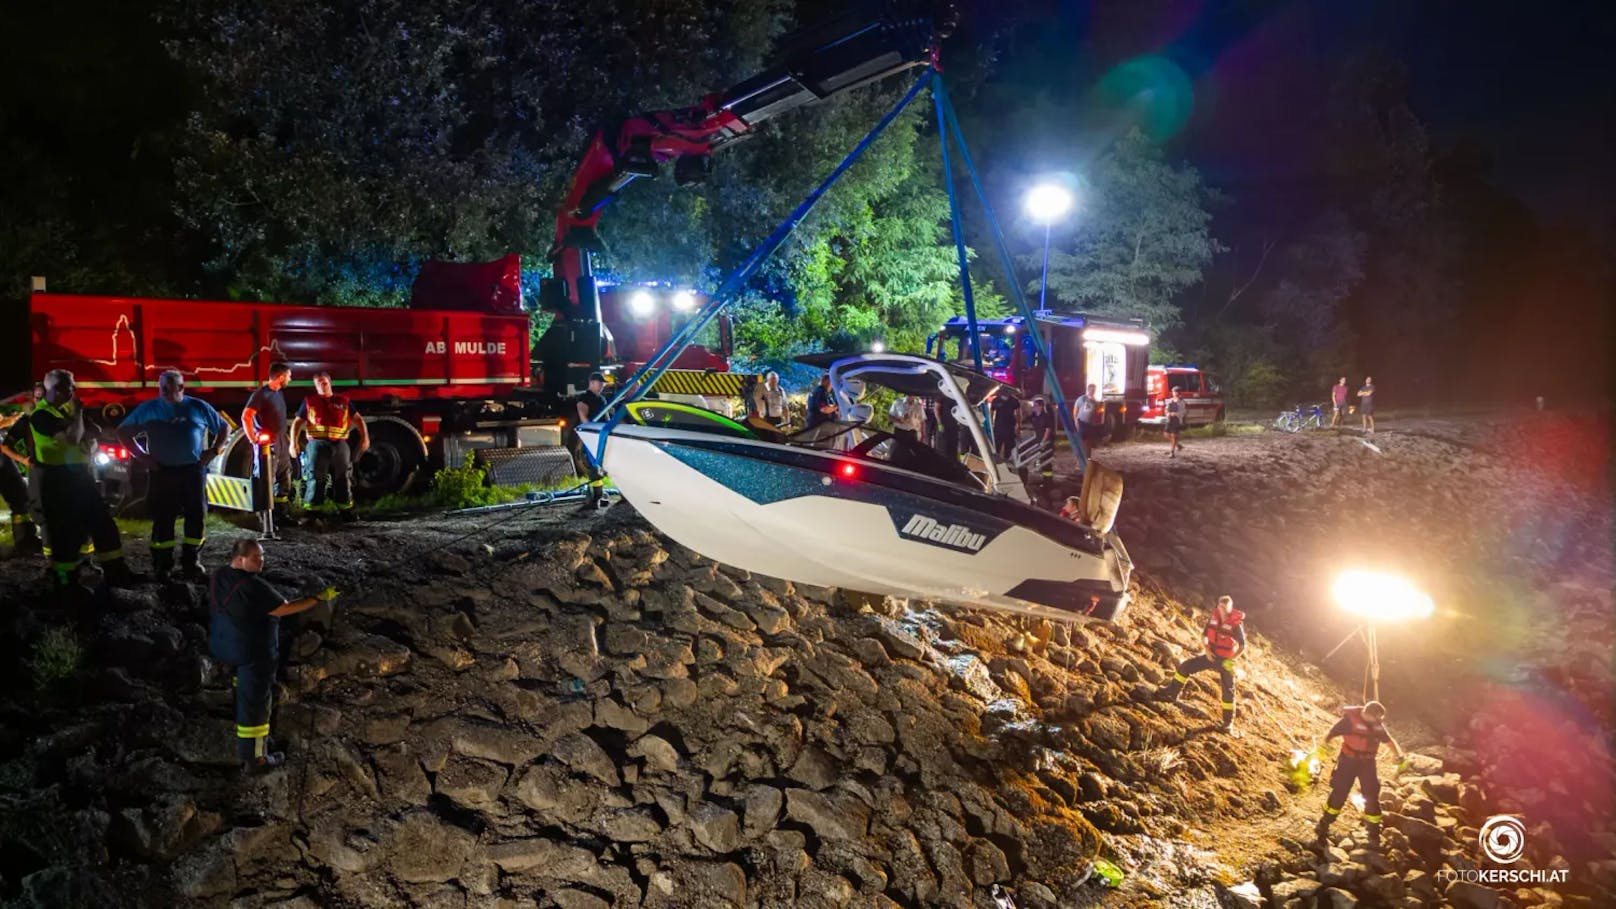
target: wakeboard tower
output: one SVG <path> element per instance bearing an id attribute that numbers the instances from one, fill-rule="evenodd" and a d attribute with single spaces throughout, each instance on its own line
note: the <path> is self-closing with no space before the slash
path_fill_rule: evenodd
<path id="1" fill-rule="evenodd" d="M 925 357 L 902 354 L 822 354 L 798 359 L 829 370 L 838 418 L 790 436 L 693 407 L 650 400 L 630 402 L 602 446 L 606 423 L 584 423 L 577 431 L 628 501 L 662 533 L 708 558 L 757 573 L 802 583 L 1053 618 L 1118 620 L 1126 606 L 1132 563 L 1113 527 L 1121 492 L 1121 476 L 1091 462 L 1084 476 L 1082 521 L 1070 521 L 1033 506 L 1020 476 L 996 459 L 975 408 L 1000 385 L 985 374 Z M 872 424 L 872 405 L 860 402 L 871 386 L 944 403 L 969 435 L 966 456 L 958 461 Z"/>

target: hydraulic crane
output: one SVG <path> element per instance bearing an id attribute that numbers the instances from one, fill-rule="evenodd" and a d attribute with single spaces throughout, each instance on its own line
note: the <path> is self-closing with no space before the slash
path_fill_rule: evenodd
<path id="1" fill-rule="evenodd" d="M 874 1 L 788 36 L 778 65 L 733 87 L 708 95 L 693 107 L 644 113 L 609 124 L 595 134 L 582 157 L 558 211 L 554 241 L 549 253 L 553 275 L 541 283 L 540 305 L 556 316 L 540 343 L 545 392 L 567 396 L 583 386 L 587 375 L 599 368 L 605 349 L 605 335 L 591 257 L 604 249 L 597 228 L 602 211 L 631 181 L 657 175 L 660 165 L 672 160 L 676 185 L 685 186 L 703 181 L 711 153 L 750 136 L 763 121 L 905 70 L 936 63 L 938 44 L 954 25 L 957 14 L 952 5 L 916 0 Z"/>

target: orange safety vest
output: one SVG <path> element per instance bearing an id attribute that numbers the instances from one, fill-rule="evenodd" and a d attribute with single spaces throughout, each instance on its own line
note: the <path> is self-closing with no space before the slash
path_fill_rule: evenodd
<path id="1" fill-rule="evenodd" d="M 1203 631 L 1208 647 L 1214 655 L 1222 659 L 1232 658 L 1238 652 L 1239 642 L 1235 636 L 1235 631 L 1243 621 L 1244 614 L 1239 610 L 1232 610 L 1225 619 L 1220 620 L 1215 609 Z"/>
<path id="2" fill-rule="evenodd" d="M 329 397 L 314 395 L 304 399 L 308 434 L 311 439 L 324 440 L 345 440 L 350 433 L 352 412 L 348 399 L 342 395 L 333 394 Z"/>
<path id="3" fill-rule="evenodd" d="M 1376 754 L 1385 732 L 1383 724 L 1369 721 L 1362 716 L 1363 707 L 1346 707 L 1342 712 L 1344 718 L 1348 721 L 1349 729 L 1343 736 L 1343 756 L 1355 758 L 1373 758 Z"/>

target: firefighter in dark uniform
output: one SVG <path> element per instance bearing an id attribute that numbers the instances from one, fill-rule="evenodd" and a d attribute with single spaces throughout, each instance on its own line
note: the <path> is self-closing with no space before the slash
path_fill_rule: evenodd
<path id="1" fill-rule="evenodd" d="M 282 390 L 290 383 L 292 374 L 290 365 L 281 362 L 271 364 L 268 382 L 251 395 L 242 412 L 241 426 L 255 447 L 262 444 L 259 440 L 262 435 L 268 435 L 271 448 L 271 466 L 273 507 L 278 517 L 284 517 L 291 496 L 292 478 L 286 403 Z"/>
<path id="2" fill-rule="evenodd" d="M 598 418 L 605 408 L 607 401 L 603 394 L 605 383 L 604 375 L 597 372 L 588 377 L 586 390 L 573 398 L 578 424 L 592 421 Z M 592 510 L 597 507 L 602 494 L 601 489 L 603 478 L 590 456 L 584 449 L 583 440 L 574 433 L 570 436 L 575 447 L 575 457 L 582 459 L 589 481 L 589 494 L 587 503 L 583 506 L 583 510 Z"/>
<path id="3" fill-rule="evenodd" d="M 1246 650 L 1246 637 L 1243 625 L 1244 613 L 1233 608 L 1231 596 L 1221 596 L 1203 631 L 1204 653 L 1179 664 L 1172 679 L 1157 693 L 1162 699 L 1177 701 L 1189 676 L 1208 670 L 1215 670 L 1219 673 L 1222 698 L 1222 731 L 1230 733 L 1234 732 L 1235 702 L 1235 660 Z"/>
<path id="4" fill-rule="evenodd" d="M 1362 706 L 1350 706 L 1343 709 L 1341 718 L 1327 733 L 1325 741 L 1338 736 L 1342 737 L 1342 750 L 1330 780 L 1331 786 L 1324 812 L 1315 828 L 1320 847 L 1328 845 L 1329 828 L 1346 803 L 1354 783 L 1358 783 L 1364 799 L 1363 816 L 1371 847 L 1379 846 L 1382 816 L 1379 803 L 1380 785 L 1375 761 L 1381 743 L 1389 744 L 1400 761 L 1404 756 L 1404 752 L 1383 725 L 1386 712 L 1384 706 L 1377 701 L 1370 701 Z"/>
<path id="5" fill-rule="evenodd" d="M 276 767 L 284 762 L 284 755 L 273 751 L 269 740 L 273 686 L 278 667 L 280 617 L 298 613 L 335 598 L 336 590 L 327 588 L 317 595 L 288 601 L 259 575 L 264 565 L 263 547 L 257 541 L 242 538 L 232 546 L 230 565 L 214 571 L 209 588 L 211 615 L 209 642 L 212 655 L 235 670 L 236 731 L 237 749 L 242 769 L 248 772 Z"/>
<path id="6" fill-rule="evenodd" d="M 75 584 L 80 548 L 88 538 L 94 541 L 96 561 L 102 566 L 106 583 L 117 587 L 134 585 L 142 579 L 128 567 L 121 548 L 120 533 L 99 490 L 90 462 L 89 446 L 93 443 L 93 434 L 86 429 L 81 402 L 77 401 L 73 373 L 59 368 L 48 373 L 44 379 L 45 396 L 29 417 L 34 465 L 39 475 L 39 494 L 51 550 L 50 573 L 57 589 L 62 591 Z"/>
<path id="7" fill-rule="evenodd" d="M 0 432 L 5 433 L 0 439 L 0 495 L 10 512 L 10 524 L 15 550 L 20 553 L 37 554 L 42 551 L 42 543 L 32 516 L 32 501 L 28 484 L 17 465 L 29 466 L 26 443 L 18 444 L 30 433 L 27 413 L 19 412 L 0 417 Z"/>
<path id="8" fill-rule="evenodd" d="M 119 440 L 149 468 L 147 504 L 152 521 L 151 548 L 154 576 L 166 581 L 174 568 L 174 520 L 184 518 L 179 568 L 187 578 L 200 579 L 207 573 L 199 557 L 205 541 L 206 495 L 205 481 L 208 464 L 223 451 L 231 431 L 222 416 L 205 400 L 185 395 L 185 377 L 177 370 L 167 370 L 158 377 L 159 397 L 140 404 L 119 423 Z"/>
<path id="9" fill-rule="evenodd" d="M 290 455 L 298 457 L 297 444 L 298 428 L 302 427 L 310 438 L 303 454 L 304 507 L 311 510 L 324 510 L 327 506 L 326 482 L 329 478 L 331 503 L 342 521 L 353 518 L 352 465 L 371 445 L 364 419 L 354 410 L 347 396 L 334 394 L 329 373 L 320 372 L 313 377 L 316 395 L 304 399 L 290 431 Z M 350 449 L 348 437 L 356 429 L 359 435 L 357 451 Z"/>

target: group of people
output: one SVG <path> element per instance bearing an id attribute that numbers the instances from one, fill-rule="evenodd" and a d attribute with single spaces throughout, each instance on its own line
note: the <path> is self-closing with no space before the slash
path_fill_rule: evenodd
<path id="1" fill-rule="evenodd" d="M 1375 386 L 1372 377 L 1366 377 L 1363 384 L 1354 395 L 1348 386 L 1346 376 L 1341 376 L 1332 388 L 1332 413 L 1331 428 L 1340 427 L 1343 418 L 1349 411 L 1351 399 L 1356 398 L 1356 409 L 1361 418 L 1361 428 L 1365 433 L 1373 434 L 1375 430 L 1374 409 Z"/>
<path id="2" fill-rule="evenodd" d="M 226 450 L 233 435 L 228 421 L 207 401 L 187 394 L 185 374 L 172 368 L 159 374 L 157 396 L 136 406 L 114 427 L 103 429 L 88 420 L 71 370 L 50 370 L 36 387 L 31 409 L 0 418 L 0 493 L 10 510 L 14 541 L 20 552 L 44 554 L 52 587 L 61 592 L 79 585 L 83 556 L 93 555 L 108 586 L 131 586 L 144 580 L 125 559 L 120 532 L 103 497 L 93 466 L 99 444 L 114 442 L 148 473 L 146 504 L 151 519 L 150 554 L 155 579 L 168 580 L 175 574 L 197 581 L 207 574 L 200 555 L 206 540 L 206 481 L 209 465 Z M 293 378 L 289 365 L 272 364 L 269 379 L 248 401 L 239 421 L 251 439 L 268 438 L 274 507 L 283 511 L 292 493 L 292 463 L 301 455 L 305 507 L 321 510 L 328 498 L 341 517 L 351 517 L 353 507 L 352 462 L 369 448 L 368 429 L 348 398 L 334 392 L 329 373 L 314 376 L 313 390 L 290 421 L 283 391 Z M 349 435 L 357 433 L 357 446 L 350 448 Z M 176 540 L 175 522 L 181 522 L 181 536 Z M 300 452 L 295 440 L 308 437 Z"/>
<path id="3" fill-rule="evenodd" d="M 1385 727 L 1386 709 L 1380 702 L 1374 700 L 1341 709 L 1340 719 L 1325 733 L 1324 742 L 1341 737 L 1342 750 L 1330 779 L 1330 788 L 1323 814 L 1314 829 L 1320 847 L 1328 844 L 1330 827 L 1342 811 L 1355 784 L 1359 786 L 1364 801 L 1363 816 L 1370 845 L 1378 845 L 1382 819 L 1379 802 L 1378 751 L 1381 744 L 1388 744 L 1397 758 L 1404 759 L 1406 755 Z M 1221 698 L 1221 731 L 1235 734 L 1237 662 L 1248 649 L 1243 612 L 1234 608 L 1231 596 L 1219 597 L 1202 630 L 1203 652 L 1178 664 L 1170 680 L 1155 691 L 1158 699 L 1177 702 L 1191 676 L 1212 670 L 1218 673 Z"/>

